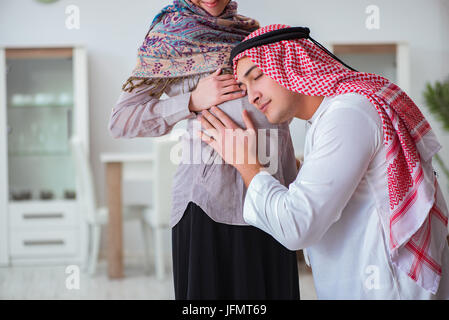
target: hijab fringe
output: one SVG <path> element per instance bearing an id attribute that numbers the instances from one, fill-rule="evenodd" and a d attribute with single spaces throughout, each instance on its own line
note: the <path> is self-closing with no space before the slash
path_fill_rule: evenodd
<path id="1" fill-rule="evenodd" d="M 149 91 L 149 95 L 159 99 L 165 91 L 169 86 L 183 82 L 192 76 L 187 76 L 172 78 L 149 78 L 133 77 L 133 76 L 128 78 L 122 87 L 123 91 L 131 93 L 134 89 L 139 87 L 143 85 L 148 85 L 152 87 Z"/>
<path id="2" fill-rule="evenodd" d="M 174 85 L 180 83 L 184 83 L 185 80 L 193 80 L 195 85 L 191 86 L 189 84 L 189 92 L 195 89 L 201 77 L 195 77 L 199 75 L 189 75 L 185 76 L 173 78 L 146 78 L 130 76 L 122 86 L 123 91 L 131 93 L 134 89 L 139 87 L 143 85 L 148 85 L 152 87 L 149 91 L 149 95 L 154 97 L 158 99 L 163 95 L 165 91 L 169 86 Z M 222 67 L 222 74 L 232 74 L 232 69 L 227 67 Z"/>

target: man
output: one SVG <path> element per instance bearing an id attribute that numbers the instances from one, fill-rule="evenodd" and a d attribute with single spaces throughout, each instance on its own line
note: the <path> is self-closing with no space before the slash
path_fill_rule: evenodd
<path id="1" fill-rule="evenodd" d="M 385 78 L 348 69 L 335 57 L 309 36 L 308 28 L 291 28 L 281 25 L 272 25 L 257 30 L 245 39 L 232 53 L 235 75 L 253 105 L 263 112 L 270 122 L 279 123 L 296 118 L 307 120 L 307 130 L 304 161 L 296 179 L 288 189 L 262 169 L 255 151 L 257 144 L 256 129 L 247 113 L 243 113 L 246 130 L 240 128 L 218 108 L 203 112 L 200 119 L 205 132 L 198 135 L 239 171 L 248 189 L 245 197 L 244 216 L 245 221 L 267 232 L 290 250 L 306 249 L 313 270 L 318 299 L 449 299 L 449 250 L 446 242 L 448 211 L 432 167 L 431 158 L 441 147 L 428 123 L 412 100 L 399 88 Z M 235 158 L 238 153 L 244 154 L 244 160 Z"/>

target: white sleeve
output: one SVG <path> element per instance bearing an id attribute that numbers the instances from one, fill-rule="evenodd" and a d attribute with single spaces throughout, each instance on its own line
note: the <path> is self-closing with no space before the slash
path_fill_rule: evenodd
<path id="1" fill-rule="evenodd" d="M 249 186 L 246 195 L 244 205 L 244 218 L 247 223 L 257 227 L 271 235 L 289 250 L 297 250 L 305 248 L 319 241 L 331 225 L 339 219 L 342 212 L 365 173 L 380 141 L 381 130 L 374 121 L 361 111 L 354 108 L 343 107 L 334 109 L 323 115 L 317 124 L 312 148 L 307 156 L 295 181 L 289 185 L 288 189 L 266 172 L 261 172 L 254 177 Z"/>

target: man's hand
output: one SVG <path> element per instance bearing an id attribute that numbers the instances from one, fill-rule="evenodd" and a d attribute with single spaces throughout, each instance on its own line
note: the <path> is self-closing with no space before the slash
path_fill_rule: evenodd
<path id="1" fill-rule="evenodd" d="M 198 132 L 198 134 L 203 141 L 207 143 L 223 158 L 225 162 L 235 167 L 241 175 L 244 181 L 246 186 L 248 186 L 253 177 L 258 173 L 262 167 L 258 160 L 257 153 L 257 134 L 251 119 L 245 109 L 242 116 L 247 129 L 242 129 L 219 108 L 213 107 L 211 110 L 215 115 L 206 110 L 202 111 L 202 116 L 199 117 L 202 126 L 206 132 Z"/>
<path id="2" fill-rule="evenodd" d="M 198 112 L 210 108 L 211 106 L 218 105 L 224 102 L 244 97 L 247 93 L 240 89 L 233 75 L 230 74 L 220 75 L 222 69 L 219 69 L 209 76 L 202 79 L 200 79 L 196 88 L 191 94 L 189 105 L 189 111 Z"/>

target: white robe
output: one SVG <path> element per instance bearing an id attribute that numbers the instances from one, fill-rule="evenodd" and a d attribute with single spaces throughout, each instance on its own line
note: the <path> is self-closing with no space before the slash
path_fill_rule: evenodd
<path id="1" fill-rule="evenodd" d="M 366 97 L 353 93 L 324 99 L 312 117 L 306 122 L 307 130 L 304 154 L 305 161 L 296 179 L 287 189 L 265 171 L 254 176 L 247 190 L 244 206 L 244 218 L 246 222 L 259 228 L 270 234 L 282 244 L 291 250 L 305 249 L 312 269 L 318 299 L 449 299 L 449 251 L 447 243 L 443 254 L 442 275 L 438 292 L 434 295 L 422 288 L 392 264 L 388 250 L 389 226 L 382 223 L 381 216 L 389 217 L 389 203 L 386 154 L 381 120 L 375 108 Z M 442 241 L 446 241 L 447 229 L 441 235 Z"/>

